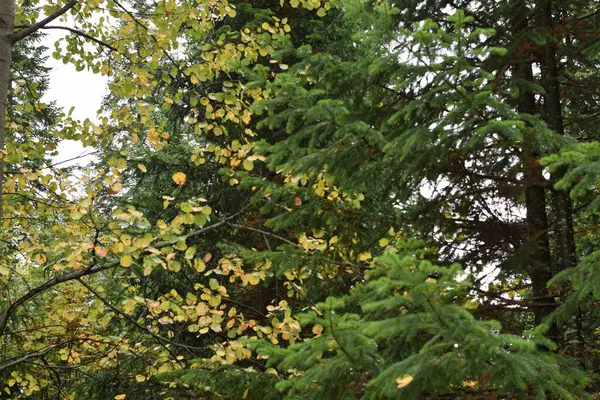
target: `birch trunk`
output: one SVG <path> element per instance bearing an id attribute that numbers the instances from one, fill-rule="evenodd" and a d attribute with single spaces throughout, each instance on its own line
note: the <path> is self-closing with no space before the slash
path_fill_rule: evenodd
<path id="1" fill-rule="evenodd" d="M 4 208 L 4 201 L 3 194 L 4 184 L 6 136 L 7 129 L 6 124 L 6 118 L 8 97 L 8 93 L 10 82 L 10 73 L 12 54 L 12 36 L 14 29 L 14 0 L 0 0 L 0 221 L 2 217 Z"/>

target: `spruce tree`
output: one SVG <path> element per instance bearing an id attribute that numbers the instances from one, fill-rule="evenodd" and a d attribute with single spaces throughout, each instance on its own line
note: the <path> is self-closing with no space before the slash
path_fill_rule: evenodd
<path id="1" fill-rule="evenodd" d="M 89 54 L 72 62 L 109 74 L 111 94 L 105 100 L 101 127 L 86 126 L 95 131 L 99 157 L 81 196 L 67 214 L 56 213 L 52 231 L 61 233 L 56 241 L 38 224 L 42 244 L 64 241 L 64 246 L 45 247 L 50 260 L 36 258 L 40 248 L 26 249 L 25 266 L 38 262 L 51 277 L 31 309 L 11 310 L 10 337 L 0 369 L 8 377 L 7 396 L 45 398 L 66 394 L 77 399 L 195 398 L 302 399 L 592 398 L 597 390 L 597 273 L 597 115 L 597 15 L 594 2 L 532 1 L 336 1 L 292 0 L 280 2 L 260 1 L 105 3 L 112 16 L 121 22 L 101 38 L 119 54 L 118 60 L 99 64 Z M 24 354 L 11 336 L 20 329 L 36 331 L 35 341 L 23 339 Z M 35 327 L 48 321 L 58 324 L 61 331 Z M 32 293 L 20 287 L 6 289 L 8 293 Z M 24 282 L 34 281 L 31 267 Z M 67 43 L 79 48 L 74 35 Z"/>

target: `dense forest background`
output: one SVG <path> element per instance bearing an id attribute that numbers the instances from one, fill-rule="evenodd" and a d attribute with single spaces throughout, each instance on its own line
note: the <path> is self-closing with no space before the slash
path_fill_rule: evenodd
<path id="1" fill-rule="evenodd" d="M 2 0 L 0 10 L 0 399 L 140 400 L 163 399 L 589 399 L 600 397 L 600 185 L 600 8 L 596 1 L 533 0 L 481 1 L 445 0 L 56 0 Z M 108 77 L 110 92 L 99 111 L 97 122 L 75 120 L 69 111 L 41 101 L 50 81 L 41 39 L 49 29 L 65 33 L 51 50 L 53 58 Z M 77 140 L 97 153 L 91 165 L 64 167 L 51 162 L 63 140 Z"/>

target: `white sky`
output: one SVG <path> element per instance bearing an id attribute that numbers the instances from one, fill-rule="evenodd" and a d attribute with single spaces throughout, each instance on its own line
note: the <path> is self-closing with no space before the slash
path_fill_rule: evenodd
<path id="1" fill-rule="evenodd" d="M 73 118 L 80 120 L 88 118 L 93 122 L 97 121 L 96 116 L 97 112 L 100 107 L 103 96 L 107 93 L 107 77 L 84 70 L 79 72 L 70 64 L 65 64 L 60 60 L 56 60 L 50 56 L 51 51 L 48 51 L 49 58 L 46 65 L 51 68 L 49 89 L 43 98 L 44 101 L 56 101 L 58 106 L 66 112 L 74 105 Z M 63 141 L 59 146 L 59 155 L 53 159 L 54 163 L 73 158 L 78 156 L 85 152 L 90 152 L 94 149 L 86 149 L 77 141 Z M 54 49 L 54 42 L 69 32 L 48 30 L 46 36 L 41 43 L 50 49 Z M 89 158 L 83 158 L 73 162 L 60 165 L 64 167 L 76 163 L 82 165 L 89 161 Z"/>

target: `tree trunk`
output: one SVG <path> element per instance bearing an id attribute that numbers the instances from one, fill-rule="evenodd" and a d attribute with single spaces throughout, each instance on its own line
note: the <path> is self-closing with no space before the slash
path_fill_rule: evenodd
<path id="1" fill-rule="evenodd" d="M 538 1 L 538 16 L 542 28 L 549 38 L 540 53 L 540 65 L 542 73 L 542 85 L 545 90 L 543 116 L 550 129 L 557 133 L 565 135 L 562 112 L 558 66 L 555 48 L 556 44 L 553 39 L 554 29 L 554 23 L 552 13 L 552 1 Z M 553 190 L 552 195 L 552 202 L 556 225 L 554 230 L 556 243 L 556 272 L 576 265 L 576 254 L 572 215 L 572 204 L 568 192 Z M 554 183 L 562 177 L 564 171 L 557 171 L 551 178 Z"/>
<path id="2" fill-rule="evenodd" d="M 541 168 L 538 162 L 540 156 L 538 147 L 529 129 L 525 129 L 522 160 L 524 175 L 525 193 L 527 238 L 524 243 L 528 273 L 532 283 L 532 293 L 536 303 L 547 303 L 548 292 L 546 285 L 548 281 L 552 276 L 552 260 L 549 241 L 545 184 Z M 517 108 L 519 112 L 533 115 L 537 113 L 536 101 L 534 93 L 526 87 L 521 87 L 517 101 Z M 521 56 L 524 60 L 515 60 L 516 64 L 513 70 L 515 77 L 524 81 L 533 81 L 532 63 L 524 61 L 529 57 L 528 53 Z M 524 6 L 522 11 L 518 15 L 513 22 L 515 37 L 519 37 L 520 33 L 528 29 L 527 10 Z M 540 324 L 554 309 L 554 305 L 540 305 L 533 307 L 535 323 Z"/>
<path id="3" fill-rule="evenodd" d="M 547 283 L 552 277 L 552 260 L 549 242 L 546 196 L 546 190 L 542 170 L 538 162 L 539 155 L 536 144 L 530 132 L 524 132 L 524 144 L 522 161 L 524 170 L 526 210 L 527 239 L 523 245 L 528 247 L 524 253 L 527 257 L 529 275 L 532 283 L 532 290 L 535 303 L 549 303 L 548 296 Z M 532 93 L 524 93 L 519 100 L 519 112 L 535 114 L 535 99 Z M 551 304 L 533 307 L 536 324 L 540 324 L 555 308 Z M 524 73 L 527 77 L 531 77 L 531 64 L 524 68 Z"/>
<path id="4" fill-rule="evenodd" d="M 14 0 L 0 0 L 0 221 L 4 211 L 2 194 L 4 186 L 5 157 L 6 127 L 6 119 L 8 96 L 8 91 L 10 88 L 10 73 L 12 54 L 12 36 L 14 29 Z"/>
<path id="5" fill-rule="evenodd" d="M 565 135 L 560 88 L 558 62 L 556 54 L 556 43 L 553 13 L 551 0 L 539 0 L 536 5 L 538 22 L 547 37 L 546 42 L 540 53 L 540 67 L 542 75 L 541 83 L 545 91 L 544 99 L 543 116 L 550 129 L 561 135 Z M 552 190 L 552 207 L 554 218 L 554 226 L 552 230 L 556 248 L 553 274 L 568 268 L 574 267 L 577 263 L 577 256 L 574 235 L 572 203 L 568 191 Z M 572 317 L 568 327 L 563 330 L 562 337 L 557 337 L 554 341 L 560 341 L 568 353 L 582 351 L 583 342 L 581 338 L 581 316 L 579 312 Z M 556 182 L 561 179 L 564 174 L 564 170 L 557 170 L 551 177 L 551 182 Z"/>

